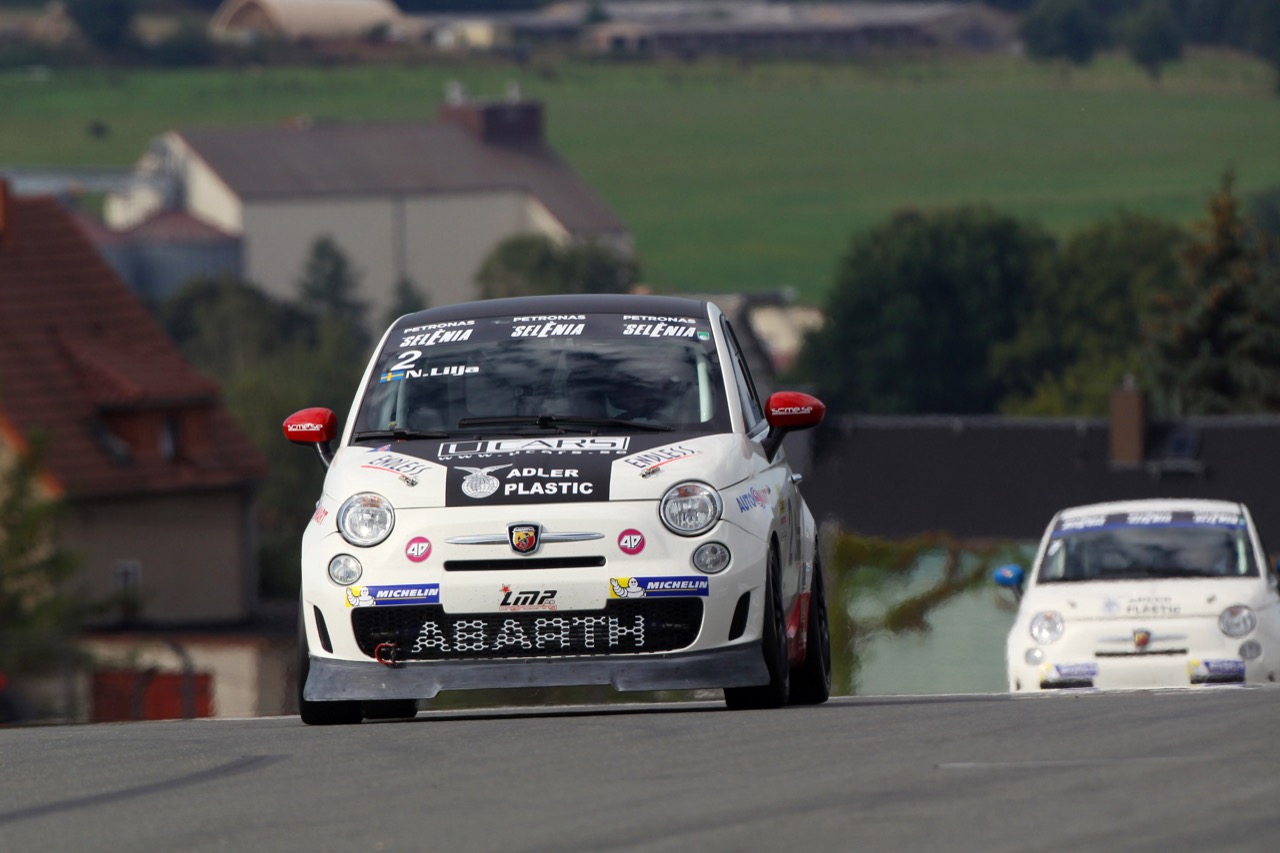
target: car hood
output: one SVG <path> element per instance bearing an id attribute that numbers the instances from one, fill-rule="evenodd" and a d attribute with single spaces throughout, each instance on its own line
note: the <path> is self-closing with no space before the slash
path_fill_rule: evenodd
<path id="1" fill-rule="evenodd" d="M 753 445 L 742 436 L 731 434 L 698 435 L 665 433 L 590 436 L 574 435 L 528 436 L 478 439 L 408 440 L 378 445 L 346 445 L 335 454 L 326 478 L 325 493 L 338 502 L 359 491 L 379 492 L 399 508 L 415 508 L 598 501 L 657 500 L 675 483 L 694 478 L 722 490 L 746 479 L 753 469 Z"/>
<path id="2" fill-rule="evenodd" d="M 1079 582 L 1039 585 L 1029 590 L 1023 599 L 1022 613 L 1056 610 L 1068 618 L 1105 619 L 1216 617 L 1228 606 L 1243 604 L 1258 607 L 1264 603 L 1266 587 L 1258 577 L 1136 581 Z"/>

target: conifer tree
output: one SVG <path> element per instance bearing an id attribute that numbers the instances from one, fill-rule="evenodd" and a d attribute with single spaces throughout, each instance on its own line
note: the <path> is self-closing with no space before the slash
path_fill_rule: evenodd
<path id="1" fill-rule="evenodd" d="M 66 589 L 64 583 L 79 565 L 73 555 L 59 546 L 56 535 L 62 503 L 55 497 L 42 494 L 38 486 L 43 442 L 37 441 L 0 460 L 0 673 L 44 672 L 62 663 L 83 612 L 79 600 Z"/>

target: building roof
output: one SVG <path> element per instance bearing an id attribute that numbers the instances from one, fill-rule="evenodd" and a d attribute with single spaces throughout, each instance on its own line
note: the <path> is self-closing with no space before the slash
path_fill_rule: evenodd
<path id="1" fill-rule="evenodd" d="M 296 122 L 285 125 L 252 125 L 185 128 L 176 133 L 243 201 L 344 195 L 449 193 L 520 189 L 536 198 L 573 234 L 585 235 L 626 232 L 626 225 L 584 181 L 539 137 L 516 142 L 487 142 L 460 124 L 444 121 L 435 123 L 357 124 Z"/>
<path id="2" fill-rule="evenodd" d="M 210 22 L 210 31 L 215 37 L 247 33 L 288 39 L 357 37 L 380 25 L 395 25 L 403 22 L 404 17 L 397 6 L 389 0 L 226 0 L 215 13 Z"/>
<path id="3" fill-rule="evenodd" d="M 70 212 L 52 197 L 16 198 L 0 181 L 0 377 L 0 414 L 26 439 L 42 433 L 51 440 L 43 463 L 69 498 L 131 495 L 239 486 L 266 476 L 266 460 L 222 406 L 218 384 L 189 365 L 144 305 L 114 273 Z M 173 450 L 164 451 L 161 431 L 169 431 Z"/>

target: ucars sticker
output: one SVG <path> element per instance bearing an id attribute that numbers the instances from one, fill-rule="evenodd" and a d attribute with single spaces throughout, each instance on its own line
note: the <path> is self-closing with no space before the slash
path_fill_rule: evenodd
<path id="1" fill-rule="evenodd" d="M 555 455 L 564 454 L 572 455 L 591 454 L 621 454 L 626 452 L 630 442 L 630 436 L 608 437 L 558 437 L 455 441 L 441 442 L 437 457 L 442 460 L 463 458 L 534 453 Z"/>

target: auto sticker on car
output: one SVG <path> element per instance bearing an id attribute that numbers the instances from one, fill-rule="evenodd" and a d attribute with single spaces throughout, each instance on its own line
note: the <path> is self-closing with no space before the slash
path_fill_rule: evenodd
<path id="1" fill-rule="evenodd" d="M 405 552 L 407 559 L 413 562 L 418 563 L 425 561 L 430 556 L 432 549 L 431 543 L 426 537 L 418 536 L 410 539 L 406 546 Z"/>
<path id="2" fill-rule="evenodd" d="M 636 453 L 621 460 L 625 463 L 641 471 L 641 476 L 647 477 L 655 473 L 660 467 L 669 463 L 701 455 L 700 451 L 683 445 L 670 445 Z"/>
<path id="3" fill-rule="evenodd" d="M 618 540 L 618 544 L 619 548 L 623 553 L 634 556 L 642 552 L 645 546 L 645 538 L 642 532 L 633 528 L 628 528 L 620 533 Z"/>
<path id="4" fill-rule="evenodd" d="M 452 506 L 473 504 L 482 501 L 497 503 L 525 503 L 608 500 L 609 468 L 607 464 L 583 465 L 572 467 L 506 464 L 484 467 L 458 465 L 450 466 L 446 486 L 446 505 Z"/>
<path id="5" fill-rule="evenodd" d="M 694 338 L 697 333 L 699 320 L 695 318 L 650 316 L 646 315 L 623 315 L 623 336 Z"/>
<path id="6" fill-rule="evenodd" d="M 576 336 L 582 335 L 585 328 L 585 315 L 540 315 L 536 316 L 517 316 L 512 318 L 511 338 L 538 338 Z"/>
<path id="7" fill-rule="evenodd" d="M 474 330 L 474 320 L 441 322 L 403 329 L 403 337 L 399 345 L 401 349 L 416 347 L 427 347 L 445 343 L 455 343 L 469 340 Z"/>
<path id="8" fill-rule="evenodd" d="M 439 604 L 440 584 L 419 584 L 417 585 L 398 585 L 351 587 L 346 588 L 346 603 L 348 607 L 399 606 L 425 604 Z"/>
<path id="9" fill-rule="evenodd" d="M 768 506 L 768 500 L 771 490 L 769 487 L 759 488 L 754 487 L 744 493 L 735 497 L 737 506 L 740 512 L 747 512 L 753 509 L 760 508 L 765 510 Z"/>
<path id="10" fill-rule="evenodd" d="M 370 456 L 361 464 L 361 468 L 384 471 L 406 478 L 414 479 L 419 477 L 429 469 L 429 463 L 417 458 L 390 451 L 387 445 L 376 449 L 368 449 Z"/>
<path id="11" fill-rule="evenodd" d="M 500 588 L 501 594 L 498 610 L 503 611 L 553 611 L 559 609 L 556 600 L 557 590 L 536 588 L 530 589 L 519 589 L 509 584 L 502 584 Z"/>
<path id="12" fill-rule="evenodd" d="M 537 437 L 451 441 L 441 442 L 437 457 L 441 461 L 472 458 L 485 458 L 523 454 L 558 455 L 580 455 L 595 454 L 618 455 L 626 452 L 630 444 L 630 436 L 568 436 L 564 437 Z"/>
<path id="13" fill-rule="evenodd" d="M 1054 539 L 1075 531 L 1116 529 L 1131 527 L 1205 527 L 1242 529 L 1246 526 L 1243 516 L 1234 513 L 1187 511 L 1145 511 L 1139 512 L 1084 515 L 1060 519 L 1053 532 Z"/>
<path id="14" fill-rule="evenodd" d="M 678 597 L 697 596 L 708 596 L 710 579 L 704 578 L 674 576 L 676 577 L 646 577 L 610 578 L 610 598 Z"/>

